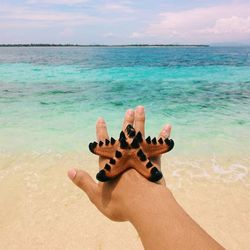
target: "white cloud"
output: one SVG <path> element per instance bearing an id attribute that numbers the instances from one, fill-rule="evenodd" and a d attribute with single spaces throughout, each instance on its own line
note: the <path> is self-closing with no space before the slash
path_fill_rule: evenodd
<path id="1" fill-rule="evenodd" d="M 0 27 L 10 27 L 14 28 L 16 24 L 16 28 L 25 27 L 35 27 L 36 25 L 40 27 L 45 27 L 52 24 L 57 24 L 71 26 L 84 25 L 95 22 L 100 21 L 100 18 L 95 17 L 84 14 L 79 12 L 75 13 L 69 12 L 61 12 L 54 10 L 47 10 L 31 9 L 27 7 L 18 6 L 16 7 L 6 5 L 1 7 L 0 12 L 0 23 L 2 24 Z"/>
<path id="2" fill-rule="evenodd" d="M 105 11 L 116 12 L 133 13 L 135 10 L 134 9 L 130 7 L 128 3 L 108 3 L 101 6 L 101 9 Z"/>
<path id="3" fill-rule="evenodd" d="M 114 39 L 122 43 L 136 42 L 145 43 L 197 43 L 232 42 L 250 42 L 250 3 L 241 3 L 229 4 L 178 11 L 166 11 L 159 14 L 153 18 L 155 11 L 142 8 L 138 8 L 138 4 L 128 0 L 104 0 L 100 1 L 82 0 L 24 0 L 24 4 L 13 4 L 1 3 L 0 12 L 0 31 L 3 31 L 0 36 L 1 41 L 5 33 L 10 38 L 16 35 L 15 30 L 19 30 L 21 34 L 25 34 L 28 38 L 33 39 L 33 33 L 40 32 L 45 38 L 47 29 L 53 30 L 52 35 L 60 33 L 61 36 L 78 38 L 84 40 L 86 37 L 90 41 L 97 41 L 101 43 L 105 41 L 112 43 Z M 64 6 L 53 6 L 55 5 L 66 5 Z"/>
<path id="4" fill-rule="evenodd" d="M 228 34 L 233 33 L 250 34 L 250 16 L 244 18 L 236 16 L 233 16 L 229 18 L 224 18 L 218 19 L 213 27 L 209 29 L 206 31 L 214 34 Z"/>
<path id="5" fill-rule="evenodd" d="M 135 32 L 131 35 L 134 37 L 149 37 L 168 42 L 189 43 L 209 42 L 228 41 L 250 40 L 250 4 L 235 5 L 231 4 L 232 5 L 223 5 L 204 8 L 197 8 L 189 10 L 174 12 L 166 12 L 159 14 L 156 20 L 150 23 L 143 32 Z"/>
<path id="6" fill-rule="evenodd" d="M 88 2 L 88 0 L 42 0 L 44 1 L 36 0 L 27 0 L 26 3 L 31 4 L 46 4 L 63 5 L 69 5 L 69 6 L 77 4 L 82 4 Z"/>
<path id="7" fill-rule="evenodd" d="M 107 32 L 109 33 L 104 33 L 103 36 L 106 37 L 113 38 L 117 36 L 112 32 Z"/>
<path id="8" fill-rule="evenodd" d="M 129 36 L 132 38 L 140 38 L 146 36 L 142 33 L 138 32 L 134 32 Z"/>

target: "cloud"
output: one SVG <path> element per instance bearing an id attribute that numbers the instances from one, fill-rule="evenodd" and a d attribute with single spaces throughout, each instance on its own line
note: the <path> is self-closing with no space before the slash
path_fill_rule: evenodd
<path id="1" fill-rule="evenodd" d="M 78 4 L 82 4 L 88 2 L 88 0 L 42 0 L 44 1 L 36 0 L 27 0 L 26 3 L 29 4 L 43 4 L 60 5 L 68 5 L 70 6 Z"/>
<path id="2" fill-rule="evenodd" d="M 90 0 L 46 0 L 42 1 L 34 0 L 27 0 L 26 4 L 14 6 L 10 4 L 2 4 L 0 10 L 0 29 L 15 28 L 24 28 L 35 27 L 37 24 L 37 27 L 44 27 L 52 25 L 54 26 L 65 25 L 65 27 L 73 26 L 97 24 L 105 24 L 115 22 L 127 21 L 130 20 L 129 17 L 120 16 L 116 16 L 114 21 L 114 16 L 109 15 L 108 18 L 102 15 L 98 15 L 98 11 L 100 12 L 102 10 L 121 13 L 121 12 L 130 13 L 134 11 L 128 6 L 130 2 L 115 3 L 117 4 L 108 3 L 103 6 L 94 4 L 93 3 L 92 8 L 97 12 L 90 14 L 85 8 L 84 10 L 77 7 L 73 9 L 69 8 L 59 9 L 48 6 L 42 6 L 39 4 L 66 4 L 71 5 L 75 4 L 86 3 Z"/>
<path id="3" fill-rule="evenodd" d="M 84 41 L 100 43 L 136 43 L 206 43 L 229 42 L 250 42 L 250 3 L 235 0 L 234 3 L 207 7 L 191 8 L 191 4 L 180 6 L 176 3 L 172 6 L 161 4 L 160 2 L 152 3 L 133 2 L 129 0 L 99 0 L 97 1 L 89 0 L 21 0 L 13 4 L 5 2 L 0 4 L 0 40 L 3 41 L 3 37 L 7 37 L 10 42 L 13 37 L 22 40 L 24 39 L 32 41 L 37 38 L 37 34 L 47 38 L 54 37 L 59 34 L 64 38 L 72 37 L 72 41 Z M 202 1 L 193 0 L 192 6 L 196 5 Z M 169 11 L 164 11 L 167 7 Z M 200 3 L 201 7 L 205 4 Z"/>
<path id="4" fill-rule="evenodd" d="M 213 27 L 204 31 L 214 34 L 228 34 L 233 33 L 238 34 L 236 33 L 245 34 L 250 34 L 250 16 L 244 18 L 236 16 L 233 16 L 229 18 L 224 18 L 218 19 Z"/>
<path id="5" fill-rule="evenodd" d="M 102 10 L 112 12 L 118 12 L 129 13 L 133 13 L 136 11 L 131 7 L 130 7 L 128 2 L 124 3 L 107 3 L 102 6 L 101 7 Z"/>
<path id="6" fill-rule="evenodd" d="M 241 4 L 236 5 L 233 4 L 229 5 L 223 5 L 204 8 L 198 8 L 182 11 L 160 13 L 157 18 L 153 21 L 141 32 L 136 31 L 131 35 L 132 37 L 145 38 L 149 37 L 154 38 L 161 39 L 168 42 L 188 43 L 203 42 L 209 43 L 210 42 L 242 40 L 250 40 L 250 4 Z"/>
<path id="7" fill-rule="evenodd" d="M 117 36 L 113 33 L 111 32 L 110 32 L 106 33 L 104 33 L 103 36 L 106 37 L 113 38 Z"/>
<path id="8" fill-rule="evenodd" d="M 1 7 L 0 12 L 0 24 L 1 22 L 0 28 L 9 27 L 15 27 L 20 28 L 21 26 L 26 27 L 35 27 L 36 25 L 40 27 L 45 27 L 51 25 L 51 24 L 58 25 L 74 26 L 92 23 L 99 21 L 101 19 L 93 16 L 90 16 L 80 12 L 75 12 L 75 13 L 64 11 L 64 12 L 53 10 L 54 9 L 44 10 L 36 9 L 25 6 L 17 6 L 15 7 L 6 5 Z"/>
<path id="9" fill-rule="evenodd" d="M 129 36 L 132 38 L 139 38 L 144 37 L 143 33 L 138 32 L 134 32 Z"/>

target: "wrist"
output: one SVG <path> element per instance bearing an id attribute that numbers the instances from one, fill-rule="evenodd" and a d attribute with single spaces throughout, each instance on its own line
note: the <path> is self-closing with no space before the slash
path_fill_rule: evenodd
<path id="1" fill-rule="evenodd" d="M 154 184 L 156 186 L 152 186 L 148 191 L 146 190 L 139 194 L 144 194 L 139 196 L 134 200 L 130 204 L 128 210 L 128 219 L 135 227 L 146 220 L 158 216 L 160 211 L 163 212 L 167 213 L 167 208 L 166 210 L 167 205 L 171 203 L 176 201 L 175 200 L 171 191 L 167 188 L 165 186 Z"/>

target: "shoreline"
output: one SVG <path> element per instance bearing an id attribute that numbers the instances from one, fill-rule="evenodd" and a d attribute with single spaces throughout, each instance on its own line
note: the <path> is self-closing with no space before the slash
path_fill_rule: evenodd
<path id="1" fill-rule="evenodd" d="M 228 157 L 226 154 L 216 155 L 194 155 L 190 156 L 187 154 L 170 154 L 164 154 L 162 158 L 162 169 L 163 173 L 166 177 L 171 179 L 170 188 L 178 189 L 181 188 L 180 181 L 187 182 L 192 182 L 204 180 L 213 183 L 219 183 L 219 182 L 227 184 L 239 183 L 247 188 L 250 188 L 250 179 L 249 164 L 250 160 L 248 156 L 244 156 L 241 154 Z M 90 152 L 81 151 L 65 152 L 18 152 L 14 153 L 8 152 L 0 152 L 0 180 L 10 173 L 14 173 L 20 169 L 24 171 L 33 171 L 34 165 L 39 172 L 49 168 L 54 165 L 67 164 L 68 168 L 75 167 L 84 169 L 92 174 L 94 179 L 97 169 L 98 171 L 98 157 Z"/>

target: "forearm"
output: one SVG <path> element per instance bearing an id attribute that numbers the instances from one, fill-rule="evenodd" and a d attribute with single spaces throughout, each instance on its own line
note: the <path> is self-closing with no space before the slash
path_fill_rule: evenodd
<path id="1" fill-rule="evenodd" d="M 186 213 L 176 201 L 170 191 L 164 188 L 161 194 L 155 194 L 154 197 L 150 197 L 150 200 L 145 199 L 146 202 L 140 202 L 140 204 L 132 214 L 130 220 L 138 232 L 139 235 L 146 250 L 163 249 L 224 249 L 212 238 L 188 215 Z"/>

